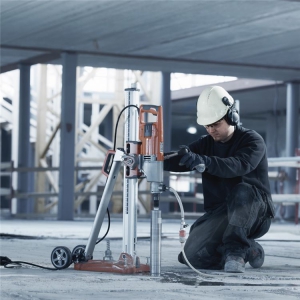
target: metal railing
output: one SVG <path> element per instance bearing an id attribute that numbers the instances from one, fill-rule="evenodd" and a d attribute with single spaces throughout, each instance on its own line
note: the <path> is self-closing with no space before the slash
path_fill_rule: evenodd
<path id="1" fill-rule="evenodd" d="M 25 172 L 36 172 L 59 171 L 59 167 L 14 167 L 14 163 L 12 162 L 2 162 L 0 165 L 0 176 L 9 176 L 11 179 L 14 172 L 20 173 Z M 1 196 L 5 196 L 9 199 L 18 198 L 45 198 L 58 197 L 59 193 L 57 192 L 42 192 L 44 193 L 31 192 L 23 193 L 13 188 L 11 180 L 9 188 L 1 188 L 0 193 Z M 299 173 L 300 167 L 300 156 L 294 157 L 268 158 L 268 165 L 270 168 L 277 167 L 297 168 Z M 274 203 L 285 205 L 296 205 L 295 209 L 297 210 L 300 202 L 300 193 L 295 193 L 293 194 L 272 194 L 272 198 Z M 166 172 L 179 178 L 185 177 L 185 180 L 188 180 L 196 184 L 202 184 L 201 173 L 178 173 Z M 203 204 L 204 199 L 202 193 L 196 193 L 195 191 L 194 196 L 185 196 L 183 192 L 182 200 L 184 203 Z M 101 197 L 103 193 L 101 189 L 97 191 L 75 191 L 74 196 L 88 197 L 93 195 Z M 269 171 L 269 178 L 282 181 L 286 180 L 284 172 L 274 171 Z M 101 170 L 102 166 L 75 166 L 73 171 L 84 171 Z M 167 196 L 161 195 L 161 202 L 172 202 L 176 203 L 176 198 L 172 195 Z M 122 195 L 122 191 L 115 190 L 112 195 Z M 150 191 L 144 190 L 146 191 L 139 191 L 140 195 L 150 194 Z M 297 183 L 299 186 L 299 177 Z"/>

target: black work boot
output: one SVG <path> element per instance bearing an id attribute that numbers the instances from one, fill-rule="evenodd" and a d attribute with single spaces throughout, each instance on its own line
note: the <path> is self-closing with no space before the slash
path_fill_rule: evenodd
<path id="1" fill-rule="evenodd" d="M 182 252 L 180 252 L 178 256 L 178 260 L 181 264 L 185 264 L 185 262 Z"/>
<path id="2" fill-rule="evenodd" d="M 259 268 L 263 265 L 265 256 L 263 247 L 258 243 L 256 242 L 254 242 L 252 246 L 248 249 L 246 255 L 245 262 L 249 262 L 250 265 L 254 268 Z"/>
<path id="3" fill-rule="evenodd" d="M 226 258 L 225 263 L 224 270 L 225 272 L 234 273 L 244 273 L 245 271 L 245 262 L 243 258 L 238 256 L 230 255 Z"/>

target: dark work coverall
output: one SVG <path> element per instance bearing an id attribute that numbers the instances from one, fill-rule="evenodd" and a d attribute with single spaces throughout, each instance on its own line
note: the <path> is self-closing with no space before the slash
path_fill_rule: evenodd
<path id="1" fill-rule="evenodd" d="M 225 143 L 215 142 L 209 134 L 188 145 L 191 151 L 197 154 L 205 155 L 206 169 L 202 174 L 202 180 L 204 200 L 204 209 L 206 213 L 193 224 L 184 248 L 187 258 L 194 267 L 206 269 L 223 269 L 224 261 L 228 255 L 239 256 L 247 260 L 246 252 L 254 243 L 254 239 L 263 236 L 269 229 L 271 223 L 269 206 L 272 205 L 268 175 L 266 148 L 263 138 L 256 132 L 236 125 L 235 131 L 231 139 Z M 164 161 L 164 169 L 168 171 L 183 172 L 190 171 L 184 166 L 179 166 L 181 155 Z"/>

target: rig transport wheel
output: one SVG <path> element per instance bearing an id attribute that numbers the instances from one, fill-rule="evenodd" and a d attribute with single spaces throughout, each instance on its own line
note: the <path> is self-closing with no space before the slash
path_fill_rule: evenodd
<path id="1" fill-rule="evenodd" d="M 63 246 L 59 246 L 55 248 L 54 248 L 51 254 L 51 261 L 53 265 L 56 269 L 64 269 L 69 267 L 72 262 L 72 254 L 69 248 Z"/>
<path id="2" fill-rule="evenodd" d="M 74 262 L 75 263 L 82 262 L 80 261 L 85 261 L 85 257 L 84 254 L 86 246 L 87 245 L 79 245 L 75 247 L 72 252 L 72 259 Z"/>

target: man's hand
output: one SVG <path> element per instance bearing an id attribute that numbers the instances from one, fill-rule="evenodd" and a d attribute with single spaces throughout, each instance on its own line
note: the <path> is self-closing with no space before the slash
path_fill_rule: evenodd
<path id="1" fill-rule="evenodd" d="M 181 146 L 181 148 L 188 149 L 188 151 L 181 159 L 179 163 L 180 167 L 184 165 L 191 170 L 195 169 L 201 173 L 205 171 L 206 165 L 205 167 L 205 162 L 201 155 L 199 155 L 190 151 L 190 149 L 186 146 Z"/>

